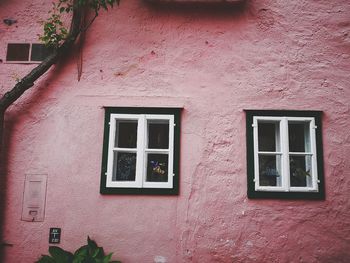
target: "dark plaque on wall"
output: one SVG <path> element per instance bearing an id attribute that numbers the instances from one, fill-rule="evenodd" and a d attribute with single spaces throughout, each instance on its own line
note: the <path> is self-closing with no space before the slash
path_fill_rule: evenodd
<path id="1" fill-rule="evenodd" d="M 50 228 L 49 239 L 49 243 L 52 244 L 56 244 L 60 243 L 61 233 L 61 228 Z"/>

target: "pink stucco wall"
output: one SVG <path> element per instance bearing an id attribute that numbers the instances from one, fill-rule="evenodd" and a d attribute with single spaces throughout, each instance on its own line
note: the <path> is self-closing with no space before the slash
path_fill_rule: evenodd
<path id="1" fill-rule="evenodd" d="M 5 209 L 4 240 L 14 246 L 5 248 L 5 262 L 32 262 L 48 249 L 48 232 L 50 227 L 62 227 L 61 247 L 72 250 L 83 244 L 88 234 L 124 263 L 152 263 L 157 255 L 169 262 L 350 262 L 350 117 L 350 5 L 347 0 L 327 1 L 294 1 L 250 0 L 241 8 L 199 5 L 152 6 L 140 0 L 122 0 L 120 7 L 100 15 L 86 35 L 82 79 L 78 83 L 76 60 L 69 59 L 57 65 L 8 111 L 6 118 L 5 158 L 7 179 L 6 185 L 0 186 L 7 196 Z M 323 110 L 323 140 L 326 201 L 247 200 L 245 120 L 243 109 Z M 99 194 L 103 133 L 103 106 L 183 107 L 181 139 L 180 194 L 176 196 L 146 196 L 118 195 L 106 196 Z M 7 42 L 36 41 L 36 34 L 41 31 L 38 21 L 49 9 L 50 3 L 37 0 L 1 0 L 0 5 L 0 19 L 13 17 L 19 21 L 10 27 L 0 22 L 0 57 L 4 62 Z M 21 222 L 22 203 L 25 174 L 48 174 L 48 180 L 45 218 L 43 222 Z M 34 66 L 0 63 L 0 92 L 3 93 L 14 85 L 16 76 L 22 76 Z"/>

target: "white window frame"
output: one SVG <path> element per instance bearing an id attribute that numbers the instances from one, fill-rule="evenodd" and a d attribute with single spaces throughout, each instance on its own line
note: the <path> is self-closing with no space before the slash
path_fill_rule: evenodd
<path id="1" fill-rule="evenodd" d="M 107 161 L 106 184 L 106 188 L 164 188 L 166 189 L 173 188 L 174 168 L 174 115 L 156 114 L 115 114 L 111 113 L 109 121 L 109 130 L 108 153 Z M 114 151 L 135 152 L 136 154 L 136 170 L 135 181 L 113 181 L 112 178 L 113 173 Z M 147 145 L 148 132 L 147 123 L 148 120 L 164 120 L 169 121 L 169 145 L 168 149 L 150 149 L 146 147 Z M 168 182 L 146 182 L 147 170 L 147 162 L 146 157 L 148 153 L 161 153 L 168 154 Z M 137 143 L 136 148 L 119 148 L 114 146 L 116 131 L 116 120 L 137 120 L 138 124 L 137 133 Z"/>
<path id="2" fill-rule="evenodd" d="M 319 181 L 318 177 L 317 166 L 316 134 L 315 117 L 283 117 L 261 116 L 253 116 L 253 121 L 252 125 L 253 129 L 254 161 L 254 179 L 255 191 L 282 192 L 319 192 L 318 185 Z M 310 187 L 294 187 L 290 186 L 290 173 L 289 156 L 292 155 L 300 155 L 304 156 L 307 155 L 311 156 L 312 186 Z M 281 179 L 282 181 L 281 186 L 260 186 L 259 179 L 259 155 L 281 155 Z M 310 137 L 310 152 L 289 152 L 289 145 L 288 122 L 292 121 L 309 123 Z M 258 121 L 268 121 L 279 122 L 279 129 L 280 133 L 276 137 L 276 145 L 280 142 L 280 151 L 272 152 L 264 152 L 258 150 Z"/>

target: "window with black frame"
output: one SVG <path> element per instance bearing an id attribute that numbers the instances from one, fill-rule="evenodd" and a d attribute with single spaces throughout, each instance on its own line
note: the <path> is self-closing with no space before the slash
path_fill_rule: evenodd
<path id="1" fill-rule="evenodd" d="M 320 199 L 324 198 L 323 162 L 321 124 L 321 117 L 322 113 L 317 111 L 282 111 L 246 110 L 247 125 L 248 197 L 253 198 L 301 198 Z"/>
<path id="2" fill-rule="evenodd" d="M 106 107 L 105 126 L 105 131 L 103 155 L 101 186 L 101 193 L 108 194 L 178 194 L 179 175 L 178 168 L 179 158 L 180 108 L 118 108 Z"/>

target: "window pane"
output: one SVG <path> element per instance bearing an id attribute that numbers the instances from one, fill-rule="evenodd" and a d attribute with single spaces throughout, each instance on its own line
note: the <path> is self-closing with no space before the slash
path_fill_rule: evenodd
<path id="1" fill-rule="evenodd" d="M 261 151 L 269 151 L 273 152 L 280 151 L 280 145 L 279 140 L 280 142 L 279 135 L 279 122 L 258 122 L 258 150 Z"/>
<path id="2" fill-rule="evenodd" d="M 311 156 L 290 156 L 290 178 L 291 186 L 294 187 L 312 187 L 312 181 L 311 160 Z"/>
<path id="3" fill-rule="evenodd" d="M 281 156 L 279 155 L 260 155 L 259 158 L 259 178 L 260 186 L 281 186 L 282 183 L 281 178 Z"/>
<path id="4" fill-rule="evenodd" d="M 114 152 L 113 169 L 112 181 L 135 181 L 136 169 L 136 153 Z"/>
<path id="5" fill-rule="evenodd" d="M 115 147 L 124 148 L 136 148 L 137 142 L 137 120 L 116 120 L 116 132 L 115 143 Z"/>
<path id="6" fill-rule="evenodd" d="M 29 54 L 30 44 L 18 43 L 20 44 L 8 44 L 7 54 L 6 59 L 8 61 L 28 61 L 29 59 Z"/>
<path id="7" fill-rule="evenodd" d="M 31 60 L 34 61 L 43 61 L 51 52 L 52 54 L 52 49 L 51 49 L 47 47 L 43 44 L 32 44 Z"/>
<path id="8" fill-rule="evenodd" d="M 293 122 L 289 122 L 288 124 L 289 140 L 289 151 L 292 152 L 310 152 L 310 127 L 309 122 L 298 122 L 300 123 Z"/>
<path id="9" fill-rule="evenodd" d="M 148 154 L 147 163 L 147 174 L 146 181 L 151 182 L 167 182 L 168 180 L 168 155 L 166 154 Z"/>
<path id="10" fill-rule="evenodd" d="M 153 149 L 168 149 L 169 145 L 169 121 L 167 120 L 149 120 L 148 123 L 148 148 Z"/>

